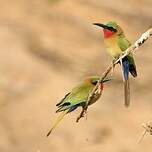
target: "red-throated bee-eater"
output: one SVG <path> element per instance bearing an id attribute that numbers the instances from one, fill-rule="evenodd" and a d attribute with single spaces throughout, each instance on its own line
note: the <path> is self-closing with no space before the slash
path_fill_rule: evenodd
<path id="1" fill-rule="evenodd" d="M 114 59 L 118 59 L 119 57 L 122 53 L 124 51 L 129 47 L 130 47 L 131 44 L 126 37 L 121 27 L 115 22 L 114 22 L 111 21 L 106 24 L 98 23 L 93 23 L 93 24 L 103 28 L 104 37 L 104 41 L 107 51 Z M 131 52 L 130 54 L 123 58 L 120 62 L 122 69 L 123 78 L 124 82 L 124 88 L 125 102 L 125 106 L 128 107 L 130 103 L 130 96 L 129 79 L 129 71 L 133 77 L 136 77 L 137 75 L 136 66 L 134 60 L 133 55 Z"/>
<path id="2" fill-rule="evenodd" d="M 86 101 L 88 100 L 88 98 L 91 92 L 94 88 L 98 82 L 100 78 L 99 76 L 92 76 L 87 78 L 75 87 L 72 90 L 72 91 L 65 95 L 65 97 L 57 104 L 56 105 L 58 108 L 56 112 L 61 112 L 61 113 L 54 124 L 50 130 L 47 134 L 48 137 L 58 124 L 63 118 L 65 115 L 73 111 L 78 107 L 84 107 L 86 103 L 86 102 L 88 102 L 90 106 L 92 104 L 98 100 L 102 93 L 103 87 L 103 83 L 104 83 L 110 80 L 111 79 L 106 79 L 101 82 L 99 86 L 99 90 L 91 99 L 90 97 L 90 101 Z"/>

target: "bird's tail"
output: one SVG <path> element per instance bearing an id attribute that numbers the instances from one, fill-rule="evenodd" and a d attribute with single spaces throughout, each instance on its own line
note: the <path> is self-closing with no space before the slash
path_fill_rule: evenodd
<path id="1" fill-rule="evenodd" d="M 129 107 L 130 103 L 130 90 L 129 79 L 125 81 L 124 82 L 124 90 L 125 102 L 125 106 L 128 107 Z"/>
<path id="2" fill-rule="evenodd" d="M 129 64 L 129 71 L 133 77 L 137 77 L 137 72 L 135 63 L 133 64 Z"/>
<path id="3" fill-rule="evenodd" d="M 47 138 L 51 133 L 56 127 L 59 123 L 64 117 L 67 113 L 68 112 L 68 108 L 67 110 L 63 111 L 58 117 L 56 121 L 50 130 L 47 134 Z"/>
<path id="4" fill-rule="evenodd" d="M 122 71 L 123 75 L 124 87 L 124 91 L 125 101 L 125 105 L 127 108 L 130 104 L 130 93 L 129 78 L 129 62 L 125 57 L 122 61 Z"/>

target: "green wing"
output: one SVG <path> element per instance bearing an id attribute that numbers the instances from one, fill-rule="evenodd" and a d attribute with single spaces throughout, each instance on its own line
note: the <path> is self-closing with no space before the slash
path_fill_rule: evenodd
<path id="1" fill-rule="evenodd" d="M 78 87 L 73 88 L 71 92 L 66 95 L 57 105 L 58 106 L 58 110 L 56 112 L 64 111 L 65 110 L 75 106 L 82 106 L 87 101 L 88 97 L 88 96 L 90 92 L 93 88 L 93 85 L 83 83 L 77 86 Z"/>
<path id="2" fill-rule="evenodd" d="M 118 38 L 118 44 L 121 50 L 124 51 L 131 46 L 131 44 L 126 38 L 124 35 L 120 35 Z M 134 62 L 133 55 L 132 53 L 131 53 L 127 56 L 129 60 L 129 62 L 133 63 L 131 62 Z"/>
<path id="3" fill-rule="evenodd" d="M 121 50 L 124 51 L 131 46 L 131 44 L 126 38 L 124 35 L 120 35 L 118 38 L 118 44 Z M 135 62 L 133 56 L 133 55 L 131 52 L 128 56 L 127 54 L 127 58 L 128 60 L 130 65 L 130 69 L 129 70 L 134 77 L 138 76 L 137 75 L 136 67 Z"/>

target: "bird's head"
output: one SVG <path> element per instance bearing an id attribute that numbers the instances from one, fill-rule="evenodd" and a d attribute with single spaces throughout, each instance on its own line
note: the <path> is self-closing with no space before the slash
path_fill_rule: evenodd
<path id="1" fill-rule="evenodd" d="M 121 28 L 116 22 L 111 21 L 105 24 L 99 23 L 92 23 L 95 25 L 103 28 L 104 38 L 108 38 L 112 36 L 117 34 L 118 35 L 122 33 L 123 32 Z"/>
<path id="2" fill-rule="evenodd" d="M 100 80 L 100 76 L 92 76 L 88 78 L 87 77 L 87 81 L 88 81 L 93 85 L 95 86 L 98 82 Z M 105 78 L 100 84 L 102 90 L 103 88 L 103 84 L 106 82 L 110 81 L 112 79 L 108 78 Z"/>

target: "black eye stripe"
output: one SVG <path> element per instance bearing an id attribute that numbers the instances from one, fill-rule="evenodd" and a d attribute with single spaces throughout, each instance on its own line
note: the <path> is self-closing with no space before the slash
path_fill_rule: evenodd
<path id="1" fill-rule="evenodd" d="M 117 30 L 112 27 L 108 27 L 107 25 L 107 29 L 111 31 L 117 32 Z"/>
<path id="2" fill-rule="evenodd" d="M 92 82 L 93 85 L 96 85 L 97 83 L 97 81 Z"/>

